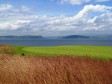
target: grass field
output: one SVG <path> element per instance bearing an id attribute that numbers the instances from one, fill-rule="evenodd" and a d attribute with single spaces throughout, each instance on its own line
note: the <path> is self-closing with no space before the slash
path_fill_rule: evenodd
<path id="1" fill-rule="evenodd" d="M 13 46 L 14 50 L 14 53 L 19 54 L 25 53 L 23 54 L 27 55 L 31 55 L 46 56 L 55 56 L 62 55 L 77 56 L 84 56 L 96 58 L 105 59 L 112 59 L 112 47 L 110 46 L 92 46 L 82 45 L 78 45 L 76 46 L 59 46 L 45 47 L 36 47 L 22 46 Z"/>

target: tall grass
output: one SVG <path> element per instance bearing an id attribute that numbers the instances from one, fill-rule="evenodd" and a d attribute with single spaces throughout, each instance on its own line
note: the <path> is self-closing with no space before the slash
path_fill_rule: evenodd
<path id="1" fill-rule="evenodd" d="M 0 54 L 4 54 L 2 53 L 7 54 L 5 53 L 9 54 L 12 54 L 13 52 L 13 48 L 7 45 L 0 45 Z"/>
<path id="2" fill-rule="evenodd" d="M 87 58 L 79 58 L 63 56 L 53 57 L 26 57 L 8 55 L 4 54 L 0 54 L 0 84 L 112 84 L 112 61 L 102 61 L 94 60 Z"/>

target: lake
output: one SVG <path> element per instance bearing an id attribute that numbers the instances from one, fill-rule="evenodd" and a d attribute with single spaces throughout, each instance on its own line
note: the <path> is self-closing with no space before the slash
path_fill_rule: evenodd
<path id="1" fill-rule="evenodd" d="M 88 39 L 0 39 L 0 44 L 15 45 L 19 45 L 24 46 L 22 45 L 27 46 L 52 46 L 67 45 L 95 45 L 108 46 L 112 46 L 112 38 L 92 38 Z"/>

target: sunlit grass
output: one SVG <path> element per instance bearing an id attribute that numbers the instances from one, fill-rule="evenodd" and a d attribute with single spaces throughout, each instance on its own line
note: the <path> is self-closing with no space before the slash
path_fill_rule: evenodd
<path id="1" fill-rule="evenodd" d="M 97 58 L 108 59 L 112 59 L 112 47 L 110 46 L 90 46 L 82 45 L 79 45 L 75 46 L 58 46 L 44 47 L 31 47 L 25 46 L 27 47 L 23 46 L 19 47 L 21 46 L 14 46 L 15 50 L 15 53 L 18 54 L 25 53 L 27 55 L 32 55 L 47 56 L 62 55 L 66 55 L 81 56 L 88 56 Z"/>

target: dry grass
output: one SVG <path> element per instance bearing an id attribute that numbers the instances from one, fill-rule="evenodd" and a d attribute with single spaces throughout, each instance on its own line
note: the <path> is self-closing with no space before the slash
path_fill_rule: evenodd
<path id="1" fill-rule="evenodd" d="M 1 54 L 5 53 L 9 54 L 12 53 L 13 48 L 9 47 L 11 46 L 4 45 L 0 45 L 0 52 Z"/>
<path id="2" fill-rule="evenodd" d="M 3 54 L 1 54 L 0 57 L 0 84 L 112 84 L 112 61 L 100 61 L 87 58 L 83 58 L 65 57 L 62 56 L 58 57 L 25 57 L 15 56 Z"/>

